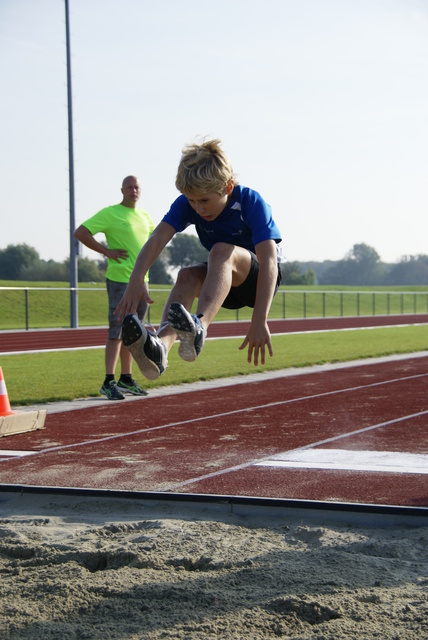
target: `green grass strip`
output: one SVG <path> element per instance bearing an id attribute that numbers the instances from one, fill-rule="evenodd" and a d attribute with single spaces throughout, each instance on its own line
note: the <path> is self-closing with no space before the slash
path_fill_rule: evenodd
<path id="1" fill-rule="evenodd" d="M 242 342 L 242 338 L 208 340 L 200 357 L 193 363 L 185 363 L 178 357 L 176 344 L 170 353 L 168 370 L 156 381 L 150 382 L 144 378 L 134 363 L 134 376 L 141 386 L 147 389 L 259 372 L 329 363 L 341 362 L 388 355 L 428 350 L 428 331 L 425 325 L 312 333 L 273 335 L 274 358 L 267 357 L 265 367 L 247 363 L 247 352 L 238 349 Z M 12 407 L 97 396 L 104 377 L 104 348 L 97 349 L 4 356 L 0 358 L 10 402 Z"/>

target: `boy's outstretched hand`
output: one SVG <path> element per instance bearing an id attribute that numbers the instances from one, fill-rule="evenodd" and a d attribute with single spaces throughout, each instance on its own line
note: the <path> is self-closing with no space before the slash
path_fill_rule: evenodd
<path id="1" fill-rule="evenodd" d="M 248 356 L 247 360 L 249 364 L 253 361 L 255 366 L 258 366 L 259 362 L 259 355 L 261 364 L 264 365 L 265 361 L 266 347 L 268 350 L 270 357 L 273 357 L 273 352 L 270 333 L 267 323 L 256 323 L 252 322 L 248 332 L 243 342 L 238 349 L 242 350 L 248 347 Z"/>
<path id="2" fill-rule="evenodd" d="M 140 302 L 140 301 L 144 300 L 149 304 L 154 303 L 150 296 L 146 283 L 131 283 L 130 281 L 120 302 L 114 312 L 120 322 L 126 315 L 135 313 Z"/>

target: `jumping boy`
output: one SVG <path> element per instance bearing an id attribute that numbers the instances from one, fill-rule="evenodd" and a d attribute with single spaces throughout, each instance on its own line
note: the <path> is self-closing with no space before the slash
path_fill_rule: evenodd
<path id="1" fill-rule="evenodd" d="M 185 361 L 194 361 L 202 349 L 208 328 L 220 308 L 237 309 L 247 306 L 253 308 L 251 323 L 240 349 L 248 348 L 248 362 L 257 366 L 259 361 L 264 365 L 266 347 L 271 357 L 273 352 L 267 318 L 270 307 L 281 280 L 278 245 L 281 241 L 280 232 L 272 218 L 271 209 L 257 192 L 237 184 L 230 161 L 221 147 L 220 141 L 215 139 L 188 145 L 183 149 L 175 184 L 181 193 L 140 251 L 126 290 L 116 310 L 118 318 L 124 318 L 122 326 L 122 341 L 132 354 L 144 376 L 154 381 L 166 370 L 168 353 L 178 336 L 180 343 L 178 353 Z M 149 269 L 175 234 L 194 224 L 200 241 L 209 252 L 208 262 L 182 268 L 166 303 L 159 328 L 156 334 L 147 329 L 134 313 L 141 300 L 152 303 L 145 279 Z M 198 301 L 196 313 L 190 313 L 196 297 Z"/>

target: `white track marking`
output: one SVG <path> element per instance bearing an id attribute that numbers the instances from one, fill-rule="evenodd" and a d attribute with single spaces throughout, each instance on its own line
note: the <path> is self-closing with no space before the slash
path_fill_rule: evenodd
<path id="1" fill-rule="evenodd" d="M 386 426 L 414 418 L 424 415 L 428 415 L 428 410 L 394 419 L 342 434 L 298 448 L 289 451 L 289 453 L 299 452 L 314 448 L 323 444 L 334 442 L 338 440 L 346 438 Z M 270 460 L 270 457 L 259 459 L 254 459 L 242 464 L 198 477 L 181 482 L 169 488 L 170 491 L 178 489 L 184 486 L 223 475 L 232 472 L 242 470 L 255 465 L 263 465 L 264 462 Z"/>
<path id="2" fill-rule="evenodd" d="M 262 462 L 256 462 L 255 466 L 282 468 L 293 468 L 339 470 L 416 474 L 428 474 L 428 455 L 389 451 L 368 451 L 333 449 L 310 449 L 312 450 L 286 452 L 278 454 Z"/>
<path id="3" fill-rule="evenodd" d="M 249 407 L 244 407 L 240 409 L 212 414 L 195 418 L 168 423 L 154 427 L 149 427 L 114 435 L 88 440 L 67 445 L 61 445 L 27 453 L 28 456 L 35 456 L 92 445 L 152 432 L 195 423 L 208 421 L 240 414 L 246 414 L 256 411 L 268 409 L 277 406 L 283 406 L 294 403 L 356 391 L 424 377 L 428 377 L 428 374 L 423 373 L 364 385 L 360 385 L 332 391 L 325 392 L 292 398 Z M 363 428 L 359 430 L 339 435 L 333 438 L 317 442 L 298 449 L 296 450 L 302 450 L 360 433 L 419 416 L 428 414 L 428 410 L 404 416 L 376 425 Z M 254 464 L 254 461 L 248 464 Z"/>
<path id="4" fill-rule="evenodd" d="M 328 363 L 283 369 L 271 370 L 266 370 L 256 373 L 251 373 L 224 378 L 220 378 L 209 380 L 200 380 L 190 383 L 155 387 L 150 389 L 148 397 L 144 401 L 151 400 L 155 398 L 170 396 L 222 388 L 237 385 L 245 385 L 260 382 L 265 383 L 272 380 L 296 378 L 311 374 L 316 374 L 341 370 L 347 370 L 380 364 L 387 364 L 419 358 L 428 358 L 428 351 L 409 354 L 398 354 L 376 358 L 371 358 L 342 362 Z M 110 401 L 103 396 L 99 396 L 45 404 L 41 403 L 23 407 L 15 407 L 15 410 L 35 411 L 45 409 L 51 414 L 103 406 L 112 405 Z M 135 396 L 127 396 L 121 406 L 134 402 L 141 402 L 143 398 Z"/>
<path id="5" fill-rule="evenodd" d="M 0 450 L 0 459 L 4 456 L 11 457 L 22 457 L 24 456 L 31 455 L 35 452 L 31 451 L 11 450 Z"/>
<path id="6" fill-rule="evenodd" d="M 291 331 L 272 332 L 272 337 L 279 336 L 290 336 L 302 334 L 327 333 L 347 331 L 356 331 L 408 327 L 424 326 L 428 323 L 422 322 L 418 323 L 389 324 L 381 325 L 367 325 L 352 327 L 338 327 L 330 329 L 306 329 Z M 61 347 L 42 349 L 29 349 L 17 351 L 8 351 L 0 352 L 0 356 L 8 356 L 34 354 L 67 351 L 81 351 L 95 349 L 105 349 L 105 343 L 98 345 L 79 346 L 69 347 Z M 208 341 L 241 339 L 246 336 L 246 326 L 241 332 L 235 335 L 205 337 Z M 245 324 L 250 321 L 243 320 L 236 322 Z M 305 318 L 304 320 L 315 320 L 318 318 Z M 275 320 L 269 320 L 270 325 Z M 221 324 L 223 321 L 219 321 L 215 324 Z M 224 321 L 227 325 L 229 321 Z M 345 315 L 340 318 L 346 318 Z M 329 319 L 328 317 L 323 319 Z"/>

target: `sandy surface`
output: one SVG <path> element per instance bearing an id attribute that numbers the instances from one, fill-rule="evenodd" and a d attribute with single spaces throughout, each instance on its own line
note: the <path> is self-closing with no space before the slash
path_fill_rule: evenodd
<path id="1" fill-rule="evenodd" d="M 283 638 L 304 639 L 372 638 L 417 640 L 428 637 L 428 526 L 406 526 L 401 522 L 363 520 L 361 516 L 341 520 L 286 511 L 232 513 L 229 506 L 189 507 L 105 498 L 0 494 L 0 638 L 121 639 L 157 638 L 192 639 L 210 638 L 235 639 Z"/>

